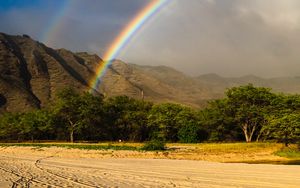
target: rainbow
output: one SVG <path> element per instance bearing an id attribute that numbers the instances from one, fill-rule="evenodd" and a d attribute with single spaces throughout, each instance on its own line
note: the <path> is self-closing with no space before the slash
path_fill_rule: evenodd
<path id="1" fill-rule="evenodd" d="M 63 26 L 65 22 L 65 17 L 71 10 L 72 5 L 74 1 L 62 1 L 62 5 L 58 8 L 57 12 L 51 20 L 47 27 L 45 29 L 41 36 L 41 41 L 42 41 L 49 46 L 53 46 L 53 41 L 55 41 L 55 40 L 61 31 L 61 29 Z"/>
<path id="2" fill-rule="evenodd" d="M 106 53 L 104 54 L 103 58 L 104 62 L 99 62 L 99 66 L 97 68 L 96 72 L 96 76 L 92 79 L 90 83 L 91 89 L 92 90 L 97 88 L 100 81 L 109 66 L 122 50 L 129 42 L 137 31 L 144 25 L 146 21 L 161 10 L 161 8 L 169 2 L 169 0 L 155 0 L 151 2 L 140 11 L 131 22 L 127 25 L 113 42 L 110 46 Z"/>

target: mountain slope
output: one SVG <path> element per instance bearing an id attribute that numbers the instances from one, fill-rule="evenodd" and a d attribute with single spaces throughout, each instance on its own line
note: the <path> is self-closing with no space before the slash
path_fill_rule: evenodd
<path id="1" fill-rule="evenodd" d="M 35 108 L 45 107 L 55 95 L 56 92 L 66 87 L 73 87 L 83 91 L 89 89 L 88 82 L 93 72 L 87 65 L 78 63 L 80 57 L 66 50 L 54 50 L 46 46 L 27 37 L 15 36 L 11 36 L 0 33 L 0 95 L 5 99 L 5 103 L 0 108 L 5 111 L 26 111 Z"/>
<path id="2" fill-rule="evenodd" d="M 46 107 L 54 101 L 57 92 L 67 87 L 72 87 L 82 92 L 91 90 L 90 82 L 95 76 L 96 68 L 103 62 L 100 57 L 83 52 L 74 53 L 64 49 L 55 50 L 48 47 L 43 44 L 33 40 L 26 35 L 22 36 L 11 36 L 0 32 L 0 113 L 7 112 L 23 112 L 33 109 Z M 250 75 L 237 78 L 227 78 L 212 74 L 203 75 L 196 78 L 188 76 L 172 68 L 164 66 L 144 66 L 125 63 L 119 60 L 115 60 L 108 68 L 98 87 L 93 89 L 95 94 L 102 94 L 106 97 L 121 95 L 125 95 L 140 99 L 144 99 L 156 102 L 171 102 L 180 103 L 196 107 L 201 107 L 205 105 L 206 101 L 222 97 L 226 88 L 252 83 L 257 86 L 271 87 L 277 92 L 300 93 L 300 77 L 288 78 L 290 77 L 265 79 Z"/>
<path id="3" fill-rule="evenodd" d="M 92 88 L 89 85 L 90 80 L 94 77 L 97 66 L 103 62 L 100 57 L 83 52 L 74 53 L 64 49 L 55 50 L 48 47 L 43 44 L 33 40 L 27 36 L 11 36 L 0 32 L 0 112 L 8 111 L 15 112 L 20 112 L 27 111 L 32 109 L 45 107 L 54 100 L 57 92 L 67 87 L 73 87 L 80 91 L 88 91 Z M 194 106 L 199 106 L 201 98 L 195 97 L 191 93 L 175 84 L 178 80 L 173 81 L 173 83 L 167 81 L 173 78 L 167 79 L 157 78 L 148 72 L 140 69 L 136 66 L 130 65 L 116 59 L 106 72 L 98 88 L 95 88 L 97 93 L 101 93 L 105 96 L 127 95 L 131 97 L 149 100 L 156 102 L 176 102 Z M 185 75 L 181 74 L 182 78 Z"/>
<path id="4" fill-rule="evenodd" d="M 252 75 L 248 75 L 240 77 L 222 77 L 218 75 L 214 74 L 206 74 L 200 76 L 196 78 L 201 84 L 205 85 L 205 87 L 211 88 L 211 91 L 221 94 L 228 88 L 247 84 L 251 83 L 256 86 L 272 88 L 273 91 L 276 92 L 290 93 L 291 94 L 300 93 L 300 77 L 288 77 L 266 78 L 262 78 Z"/>

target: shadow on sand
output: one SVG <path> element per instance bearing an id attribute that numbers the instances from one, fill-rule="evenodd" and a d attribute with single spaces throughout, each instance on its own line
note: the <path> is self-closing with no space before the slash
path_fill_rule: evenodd
<path id="1" fill-rule="evenodd" d="M 233 163 L 240 163 L 255 164 L 268 164 L 283 165 L 300 165 L 300 160 L 292 160 L 282 161 L 266 160 L 259 160 L 255 161 L 243 161 L 239 162 L 239 161 Z"/>

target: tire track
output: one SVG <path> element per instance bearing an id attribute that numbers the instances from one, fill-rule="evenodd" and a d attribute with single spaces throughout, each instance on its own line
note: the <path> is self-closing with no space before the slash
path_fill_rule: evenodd
<path id="1" fill-rule="evenodd" d="M 173 183 L 171 179 L 169 179 L 168 175 L 165 175 L 159 174 L 161 176 L 156 176 L 158 175 L 157 173 L 153 172 L 139 172 L 139 174 L 134 173 L 134 170 L 116 169 L 110 168 L 88 167 L 80 166 L 74 165 L 76 166 L 68 166 L 66 171 L 69 173 L 75 168 L 75 169 L 84 168 L 86 169 L 101 170 L 96 173 L 92 174 L 98 177 L 105 176 L 107 177 L 101 177 L 102 181 L 100 182 L 104 181 L 112 183 L 113 182 L 122 184 L 123 186 L 130 187 L 132 186 L 137 187 L 148 187 L 152 185 L 153 187 L 173 187 L 177 185 L 176 183 Z M 59 168 L 63 166 L 64 166 L 64 164 L 56 163 L 49 163 L 51 164 L 47 164 L 47 166 Z M 180 181 L 184 181 L 187 179 L 185 178 L 179 178 L 179 177 L 175 180 Z M 197 183 L 196 181 L 190 180 L 189 184 Z M 157 184 L 159 181 L 159 185 L 154 186 L 153 185 L 153 184 Z M 92 185 L 93 187 L 97 187 L 98 186 Z M 153 178 L 157 178 L 154 181 Z M 124 181 L 120 181 L 121 178 Z M 108 187 L 104 185 L 103 185 L 103 187 Z M 91 174 L 89 173 L 84 173 L 87 174 Z"/>
<path id="2" fill-rule="evenodd" d="M 19 186 L 19 185 L 26 188 L 32 187 L 30 186 L 34 183 L 35 183 L 39 185 L 50 187 L 64 187 L 62 186 L 61 186 L 49 183 L 45 181 L 40 180 L 36 179 L 39 177 L 33 175 L 29 172 L 25 172 L 27 175 L 28 173 L 30 177 L 23 175 L 24 173 L 16 166 L 9 165 L 10 168 L 6 168 L 2 166 L 0 166 L 0 170 L 18 177 L 18 179 L 14 181 L 11 180 L 12 186 L 10 187 L 15 188 Z M 5 156 L 0 156 L 2 157 L 10 159 L 15 159 Z M 15 170 L 13 170 L 13 168 L 17 169 L 17 171 Z M 19 158 L 18 160 L 20 160 Z"/>
<path id="3" fill-rule="evenodd" d="M 32 183 L 35 183 L 45 185 L 52 187 L 60 187 L 58 186 L 53 184 L 49 184 L 49 183 L 37 180 L 31 174 L 31 177 L 27 177 L 23 175 L 19 172 L 19 173 L 7 168 L 0 167 L 0 171 L 1 170 L 8 173 L 18 177 L 19 179 L 15 181 L 11 181 L 12 184 L 12 188 L 15 188 L 19 186 L 17 185 L 20 185 L 26 188 L 29 188 Z"/>
<path id="4" fill-rule="evenodd" d="M 15 181 L 11 181 L 12 185 L 12 188 L 15 188 L 19 186 L 19 185 L 26 188 L 29 188 L 32 183 L 35 183 L 44 185 L 52 187 L 64 187 L 58 185 L 49 183 L 45 181 L 42 181 L 35 179 L 39 177 L 34 177 L 33 175 L 28 172 L 25 172 L 31 176 L 29 177 L 22 175 L 23 174 L 17 166 L 14 166 L 14 167 L 10 165 L 11 168 L 7 168 L 0 166 L 0 170 L 4 171 L 17 177 L 19 178 Z M 41 161 L 50 158 L 54 157 L 54 155 L 45 157 L 39 159 L 34 162 L 34 167 L 38 169 L 43 172 L 45 172 L 49 175 L 51 175 L 47 177 L 56 177 L 51 179 L 54 180 L 58 178 L 68 183 L 70 182 L 74 184 L 78 185 L 81 187 L 89 187 L 98 188 L 99 186 L 92 185 L 87 183 L 78 181 L 79 180 L 75 180 L 70 176 L 65 176 L 54 173 L 49 170 L 44 168 L 40 165 Z M 1 157 L 9 159 L 20 160 L 19 158 L 10 157 L 6 156 L 1 156 Z M 17 169 L 17 171 L 12 169 Z"/>
<path id="5" fill-rule="evenodd" d="M 33 178 L 27 179 L 23 177 L 21 177 L 21 178 L 14 182 L 13 183 L 12 188 L 17 188 L 19 184 L 20 186 L 21 184 L 21 186 L 26 188 L 30 188 L 31 180 L 32 182 Z"/>
<path id="6" fill-rule="evenodd" d="M 41 168 L 41 164 L 40 166 L 42 160 L 48 159 L 53 157 L 55 156 L 50 156 L 42 158 L 41 158 L 35 161 L 35 167 L 49 174 L 57 177 L 65 181 L 69 182 L 71 181 L 73 183 L 78 185 L 82 187 L 82 186 L 95 188 L 99 188 L 99 186 L 96 186 L 85 182 L 81 182 L 77 180 L 75 180 L 71 177 L 69 176 L 65 176 L 54 173 L 51 171 L 42 167 Z"/>
<path id="7" fill-rule="evenodd" d="M 149 159 L 108 159 L 86 158 L 79 158 L 72 156 L 65 157 L 58 155 L 62 150 L 52 150 L 49 152 L 34 154 L 30 153 L 26 155 L 22 152 L 16 152 L 6 156 L 4 152 L 0 156 L 0 178 L 4 182 L 0 182 L 7 187 L 48 187 L 65 187 L 120 187 L 124 188 L 131 187 L 227 187 L 262 187 L 266 188 L 275 187 L 299 187 L 300 183 L 300 179 L 298 175 L 300 172 L 299 166 L 258 165 L 238 164 L 230 164 L 175 160 Z M 1 168 L 7 169 L 7 172 L 2 172 Z M 10 175 L 11 172 L 19 175 Z"/>

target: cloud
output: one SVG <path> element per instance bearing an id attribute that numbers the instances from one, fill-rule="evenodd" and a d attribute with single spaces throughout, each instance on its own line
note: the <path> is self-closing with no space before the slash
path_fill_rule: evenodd
<path id="1" fill-rule="evenodd" d="M 281 76 L 293 76 L 300 75 L 300 68 L 298 50 L 300 46 L 300 0 L 188 0 L 171 0 L 171 3 L 144 25 L 121 54 L 119 58 L 132 63 L 154 65 L 168 65 L 191 75 L 196 75 L 208 73 L 217 73 L 224 76 L 239 76 L 247 74 L 253 74 L 266 77 Z M 73 0 L 72 5 L 62 21 L 61 27 L 55 33 L 50 45 L 56 48 L 65 48 L 75 51 L 86 51 L 103 55 L 113 40 L 133 17 L 150 1 L 130 0 L 91 0 L 87 1 L 79 0 Z M 56 13 L 59 1 L 51 1 L 52 3 L 45 3 L 38 6 L 15 7 L 0 13 L 0 31 L 15 34 L 27 33 L 38 40 L 42 40 L 42 34 Z"/>
<path id="2" fill-rule="evenodd" d="M 125 0 L 113 0 L 115 1 L 107 0 L 91 0 L 87 1 L 79 0 L 73 0 L 71 9 L 64 19 L 61 30 L 58 32 L 61 36 L 55 41 L 55 47 L 63 46 L 66 48 L 76 51 L 88 51 L 92 53 L 96 53 L 102 56 L 109 47 L 110 44 L 114 39 L 139 10 L 146 5 L 149 1 L 132 0 L 123 1 Z M 60 39 L 64 37 L 64 41 Z"/>
<path id="3" fill-rule="evenodd" d="M 139 33 L 137 38 L 127 49 L 122 55 L 125 60 L 142 64 L 162 64 L 174 67 L 192 75 L 197 75 L 212 72 L 227 76 L 238 76 L 248 74 L 254 74 L 267 77 L 289 75 L 300 75 L 298 61 L 299 59 L 297 50 L 300 46 L 300 40 L 299 31 L 300 27 L 299 16 L 300 1 L 294 0 L 250 0 L 246 1 L 232 0 L 213 1 L 197 0 L 188 3 L 178 0 L 168 8 L 173 12 L 163 14 L 154 22 L 144 30 Z"/>
<path id="4" fill-rule="evenodd" d="M 30 35 L 31 37 L 41 41 L 54 48 L 64 48 L 75 51 L 88 51 L 92 53 L 97 53 L 101 55 L 105 52 L 109 45 L 122 29 L 133 17 L 137 12 L 149 2 L 148 0 L 143 1 L 137 0 L 112 0 L 91 0 L 87 1 L 83 0 L 75 0 L 69 1 L 67 9 L 64 9 L 63 16 L 58 19 L 53 23 L 56 16 L 61 14 L 59 10 L 67 3 L 62 0 L 54 0 L 52 1 L 41 1 L 38 7 L 34 4 L 25 6 L 17 6 L 0 12 L 1 25 L 0 26 L 0 32 L 3 32 L 11 34 L 21 34 L 25 33 Z M 44 32 L 48 34 L 48 36 L 44 36 Z"/>
<path id="5" fill-rule="evenodd" d="M 1 23 L 0 26 L 0 31 L 3 32 L 10 34 L 30 34 L 32 37 L 37 39 L 39 36 L 43 31 L 43 27 L 45 27 L 46 26 L 44 22 L 48 17 L 47 12 L 44 12 L 44 14 L 38 14 L 41 12 L 37 10 L 29 8 L 25 8 L 21 11 L 18 9 L 11 9 L 8 11 L 1 11 L 0 14 Z M 36 15 L 41 15 L 39 16 Z"/>

